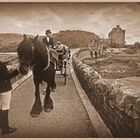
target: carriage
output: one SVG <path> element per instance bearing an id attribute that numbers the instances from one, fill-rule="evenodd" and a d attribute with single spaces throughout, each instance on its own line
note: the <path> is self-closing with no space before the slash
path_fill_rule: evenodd
<path id="1" fill-rule="evenodd" d="M 58 54 L 58 62 L 56 67 L 56 71 L 60 71 L 60 74 L 64 76 L 64 84 L 66 84 L 67 72 L 67 67 L 68 61 L 70 57 L 68 49 L 64 48 L 58 48 L 60 49 L 56 49 L 56 50 Z"/>

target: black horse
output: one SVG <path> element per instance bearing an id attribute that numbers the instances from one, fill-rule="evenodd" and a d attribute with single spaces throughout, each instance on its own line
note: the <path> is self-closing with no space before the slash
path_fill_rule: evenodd
<path id="1" fill-rule="evenodd" d="M 52 88 L 53 90 L 56 86 L 55 81 L 55 71 L 54 64 L 50 62 L 50 58 L 48 50 L 43 42 L 43 41 L 38 38 L 38 34 L 34 39 L 30 38 L 26 38 L 28 37 L 25 35 L 22 37 L 24 38 L 22 42 L 18 45 L 18 49 L 17 49 L 19 61 L 19 67 L 20 73 L 25 75 L 26 74 L 28 73 L 29 68 L 31 68 L 33 72 L 33 78 L 35 86 L 35 101 L 32 108 L 31 112 L 31 116 L 33 117 L 37 117 L 41 112 L 44 107 L 44 112 L 48 112 L 53 109 L 53 102 L 50 96 L 51 90 Z M 42 108 L 42 105 L 40 97 L 39 86 L 42 81 L 44 81 L 47 83 L 46 94 L 44 100 L 44 104 Z"/>

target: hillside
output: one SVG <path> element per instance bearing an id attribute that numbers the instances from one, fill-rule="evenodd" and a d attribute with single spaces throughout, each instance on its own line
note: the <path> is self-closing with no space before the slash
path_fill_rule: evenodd
<path id="1" fill-rule="evenodd" d="M 89 41 L 93 38 L 99 38 L 98 36 L 93 33 L 89 32 L 76 30 L 70 31 L 71 30 L 68 30 L 64 31 L 60 31 L 59 33 L 53 34 L 53 35 L 55 42 L 58 41 L 59 41 L 64 44 L 65 44 L 71 48 L 75 48 L 79 47 L 77 48 L 87 47 Z"/>
<path id="2" fill-rule="evenodd" d="M 55 42 L 59 41 L 64 44 L 70 47 L 71 48 L 83 47 L 87 47 L 89 41 L 93 38 L 99 38 L 98 36 L 93 33 L 84 31 L 72 30 L 74 31 L 67 30 L 65 31 L 60 31 L 59 33 L 53 34 L 54 42 L 57 43 Z M 23 36 L 20 34 L 11 33 L 7 33 L 5 34 L 0 34 L 0 52 L 11 52 L 16 51 L 18 45 L 21 40 L 22 42 Z M 32 36 L 30 35 L 29 35 L 27 36 Z M 42 35 L 41 37 L 43 37 Z"/>
<path id="3" fill-rule="evenodd" d="M 7 33 L 5 34 L 0 34 L 0 51 L 5 51 L 3 52 L 11 51 L 15 51 L 19 42 L 21 41 L 23 37 L 21 37 L 23 36 L 19 34 Z"/>
<path id="4" fill-rule="evenodd" d="M 22 34 L 10 33 L 6 33 L 4 34 L 0 34 L 0 52 L 15 52 L 19 43 L 22 41 L 23 37 L 23 35 Z M 33 35 L 29 35 L 27 36 L 31 36 Z"/>

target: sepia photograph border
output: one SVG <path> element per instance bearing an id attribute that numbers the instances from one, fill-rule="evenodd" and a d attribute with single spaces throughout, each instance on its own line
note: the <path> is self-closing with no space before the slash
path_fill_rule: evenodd
<path id="1" fill-rule="evenodd" d="M 86 3 L 91 2 L 91 3 L 98 2 L 102 2 L 100 3 L 105 2 L 105 3 L 108 2 L 106 3 L 111 2 L 117 3 L 120 2 L 132 2 L 132 3 L 136 2 L 140 2 L 140 0 L 0 0 L 0 3 L 16 3 L 14 2 L 23 3 L 27 3 L 29 2 L 33 3 L 52 2 L 56 3 L 57 1 L 57 3 L 60 2 L 79 2 L 77 3 L 84 2 L 88 2 Z M 42 139 L 47 140 L 108 140 L 108 139 L 112 140 L 116 139 L 114 140 L 123 140 L 127 139 L 131 140 L 136 139 L 140 139 L 140 138 L 0 138 L 0 140 L 12 140 L 10 139 L 15 140 L 29 140 L 27 139 L 32 140 L 44 140 Z"/>

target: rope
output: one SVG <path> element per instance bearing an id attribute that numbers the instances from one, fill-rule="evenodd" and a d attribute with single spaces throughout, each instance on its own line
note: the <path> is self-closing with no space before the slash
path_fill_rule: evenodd
<path id="1" fill-rule="evenodd" d="M 50 51 L 46 45 L 47 54 L 48 58 L 48 64 L 44 69 L 43 71 L 47 70 L 50 65 L 50 52 L 49 54 Z"/>

